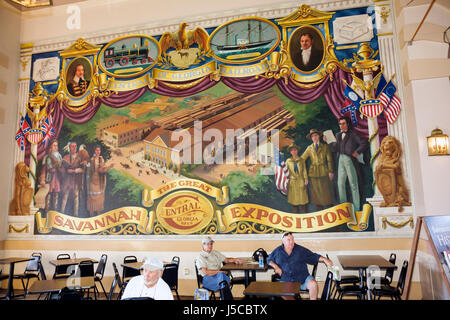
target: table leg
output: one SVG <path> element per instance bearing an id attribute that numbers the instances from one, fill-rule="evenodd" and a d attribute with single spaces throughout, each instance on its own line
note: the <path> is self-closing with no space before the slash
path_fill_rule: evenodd
<path id="1" fill-rule="evenodd" d="M 8 300 L 11 300 L 12 298 L 13 279 L 14 271 L 14 265 L 16 265 L 12 262 L 11 261 L 10 266 L 9 273 L 7 290 L 5 298 Z"/>
<path id="2" fill-rule="evenodd" d="M 244 272 L 245 276 L 244 275 L 245 279 L 245 287 L 247 288 L 250 282 L 249 279 L 249 270 L 245 270 Z"/>

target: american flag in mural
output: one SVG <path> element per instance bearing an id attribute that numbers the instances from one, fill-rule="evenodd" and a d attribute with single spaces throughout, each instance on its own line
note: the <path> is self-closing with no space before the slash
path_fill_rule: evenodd
<path id="1" fill-rule="evenodd" d="M 275 146 L 274 147 L 274 159 L 275 183 L 276 187 L 279 191 L 285 195 L 287 194 L 289 179 L 289 171 L 283 157 L 280 153 L 279 149 Z"/>
<path id="2" fill-rule="evenodd" d="M 395 95 L 396 89 L 395 85 L 390 81 L 383 90 L 379 96 L 379 98 L 384 109 L 384 114 L 389 124 L 392 124 L 397 118 L 400 112 L 401 106 L 401 102 L 399 98 Z"/>

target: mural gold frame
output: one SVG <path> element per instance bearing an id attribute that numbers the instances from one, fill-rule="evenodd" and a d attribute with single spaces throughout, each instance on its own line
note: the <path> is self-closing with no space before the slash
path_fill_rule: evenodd
<path id="1" fill-rule="evenodd" d="M 84 38 L 80 38 L 67 48 L 58 52 L 63 59 L 62 66 L 59 78 L 59 85 L 56 92 L 52 98 L 55 98 L 62 102 L 64 101 L 66 104 L 71 106 L 70 109 L 74 111 L 79 111 L 85 108 L 87 104 L 94 96 L 92 92 L 96 89 L 95 85 L 97 82 L 95 78 L 95 73 L 97 69 L 97 54 L 101 46 L 96 45 L 86 42 Z M 79 58 L 83 58 L 87 60 L 91 67 L 91 78 L 89 86 L 86 91 L 86 92 L 82 97 L 78 99 L 70 94 L 67 89 L 66 77 L 68 69 L 73 62 Z M 92 55 L 93 63 L 88 59 Z M 67 59 L 72 59 L 68 64 Z"/>
<path id="2" fill-rule="evenodd" d="M 241 18 L 233 19 L 226 22 L 218 26 L 214 30 L 208 38 L 208 47 L 210 48 L 211 56 L 218 61 L 225 63 L 232 64 L 245 64 L 261 60 L 268 56 L 271 53 L 279 46 L 281 39 L 281 33 L 277 25 L 268 19 L 256 17 L 243 17 Z M 245 21 L 246 20 L 253 20 L 265 22 L 273 27 L 277 34 L 277 40 L 275 45 L 264 54 L 257 57 L 251 58 L 246 60 L 238 61 L 229 60 L 221 58 L 215 55 L 211 47 L 211 40 L 215 34 L 219 31 L 224 27 L 233 23 L 241 21 Z"/>
<path id="3" fill-rule="evenodd" d="M 147 72 L 157 64 L 161 57 L 161 48 L 158 41 L 151 36 L 143 34 L 132 34 L 130 35 L 122 36 L 114 39 L 105 45 L 103 47 L 98 55 L 98 65 L 101 71 L 102 71 L 106 74 L 111 77 L 120 78 L 130 78 L 135 77 Z M 112 44 L 121 40 L 129 38 L 133 38 L 134 37 L 144 37 L 154 42 L 158 49 L 158 53 L 153 63 L 146 68 L 138 72 L 128 75 L 115 74 L 110 72 L 103 68 L 103 66 L 100 62 L 100 58 L 103 54 L 106 49 Z"/>
<path id="4" fill-rule="evenodd" d="M 317 29 L 316 25 L 323 24 L 325 32 L 324 47 L 324 57 L 320 66 L 312 72 L 320 71 L 315 74 L 307 74 L 303 71 L 301 71 L 294 66 L 289 54 L 287 64 L 303 74 L 291 72 L 290 77 L 297 82 L 315 82 L 323 78 L 328 75 L 332 76 L 332 74 L 336 71 L 338 66 L 347 71 L 351 70 L 346 67 L 339 61 L 334 52 L 334 43 L 329 28 L 329 21 L 336 12 L 326 12 L 314 9 L 308 5 L 302 4 L 296 11 L 285 17 L 274 20 L 282 27 L 283 41 L 290 44 L 290 39 L 288 39 L 288 29 L 294 28 L 297 29 L 308 26 Z M 319 33 L 323 39 L 323 35 L 320 31 Z M 289 48 L 286 50 L 289 53 Z"/>

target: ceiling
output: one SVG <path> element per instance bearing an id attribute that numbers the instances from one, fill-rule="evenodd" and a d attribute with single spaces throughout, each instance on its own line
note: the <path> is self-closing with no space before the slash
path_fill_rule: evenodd
<path id="1" fill-rule="evenodd" d="M 86 0 L 50 0 L 51 4 L 51 6 L 55 6 L 66 5 L 68 4 L 81 2 L 88 1 Z M 35 10 L 43 7 L 29 8 L 27 8 L 18 4 L 13 1 L 9 0 L 3 0 L 5 1 L 12 5 L 14 7 L 21 11 L 24 11 Z M 42 2 L 42 0 L 36 0 L 36 3 Z M 16 0 L 19 1 L 21 0 Z"/>

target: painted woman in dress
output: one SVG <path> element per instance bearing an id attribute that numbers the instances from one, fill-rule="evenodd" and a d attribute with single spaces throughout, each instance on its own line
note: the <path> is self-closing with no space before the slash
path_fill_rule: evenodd
<path id="1" fill-rule="evenodd" d="M 294 213 L 299 213 L 299 206 L 301 206 L 302 212 L 305 213 L 306 211 L 306 204 L 309 202 L 307 190 L 308 178 L 305 163 L 303 159 L 298 156 L 299 151 L 299 147 L 295 145 L 289 146 L 289 151 L 292 156 L 286 162 L 289 172 L 288 196 L 287 194 L 288 201 L 293 207 Z"/>
<path id="2" fill-rule="evenodd" d="M 104 206 L 105 191 L 106 183 L 106 172 L 113 167 L 113 163 L 108 166 L 105 166 L 105 162 L 103 158 L 100 154 L 101 150 L 100 146 L 96 146 L 95 149 L 94 154 L 90 161 L 88 173 L 89 173 L 88 193 L 87 208 L 89 212 L 91 217 L 99 213 L 103 210 Z"/>

